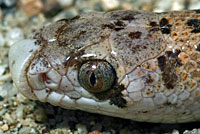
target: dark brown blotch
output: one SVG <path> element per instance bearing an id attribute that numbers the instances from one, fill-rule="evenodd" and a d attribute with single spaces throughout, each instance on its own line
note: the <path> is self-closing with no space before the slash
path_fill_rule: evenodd
<path id="1" fill-rule="evenodd" d="M 110 104 L 113 105 L 120 107 L 118 108 L 122 108 L 126 107 L 126 103 L 127 103 L 125 99 L 123 98 L 123 94 L 120 92 L 126 89 L 125 88 L 123 85 L 121 85 L 116 84 L 112 87 L 113 88 L 104 92 L 97 93 L 93 93 L 95 97 L 99 99 L 100 100 L 108 100 L 108 99 L 110 100 Z"/>
<path id="2" fill-rule="evenodd" d="M 115 21 L 114 22 L 115 28 L 113 28 L 117 31 L 124 29 L 126 25 L 123 21 L 117 20 Z"/>
<path id="3" fill-rule="evenodd" d="M 163 34 L 170 34 L 171 30 L 171 26 L 166 18 L 162 18 L 160 21 L 159 25 L 160 23 L 160 27 L 161 31 Z"/>
<path id="4" fill-rule="evenodd" d="M 107 28 L 112 29 L 116 31 L 119 31 L 125 28 L 125 26 L 126 26 L 124 22 L 119 20 L 117 20 L 112 23 L 103 24 L 102 26 L 102 30 L 103 29 Z"/>
<path id="5" fill-rule="evenodd" d="M 102 29 L 108 28 L 111 29 L 115 29 L 115 25 L 111 23 L 109 24 L 104 24 L 102 25 Z"/>
<path id="6" fill-rule="evenodd" d="M 190 19 L 192 20 L 188 20 L 187 23 L 188 26 L 192 26 L 193 28 L 194 29 L 190 32 L 193 33 L 200 33 L 200 19 Z"/>
<path id="7" fill-rule="evenodd" d="M 164 71 L 166 63 L 166 59 L 165 56 L 162 56 L 158 57 L 157 61 L 158 59 L 158 65 L 162 72 L 163 71 Z"/>
<path id="8" fill-rule="evenodd" d="M 124 20 L 130 21 L 135 19 L 135 18 L 132 14 L 129 14 L 122 16 L 121 19 Z"/>
<path id="9" fill-rule="evenodd" d="M 114 23 L 116 26 L 123 27 L 125 26 L 125 23 L 123 21 L 117 20 L 118 21 L 114 21 Z"/>
<path id="10" fill-rule="evenodd" d="M 146 80 L 145 78 L 145 83 L 149 84 L 153 83 L 154 80 L 152 79 L 151 75 L 147 75 Z"/>
<path id="11" fill-rule="evenodd" d="M 161 30 L 160 29 L 160 28 L 158 24 L 155 22 L 153 21 L 149 23 L 150 28 L 149 33 L 153 32 Z"/>
<path id="12" fill-rule="evenodd" d="M 150 21 L 150 25 L 151 27 L 155 27 L 159 26 L 156 22 L 152 21 L 151 23 Z"/>
<path id="13" fill-rule="evenodd" d="M 142 34 L 141 32 L 137 31 L 135 32 L 131 32 L 127 35 L 132 39 L 140 39 L 140 38 Z"/>
<path id="14" fill-rule="evenodd" d="M 164 54 L 166 55 L 159 56 L 157 60 L 158 60 L 158 65 L 160 69 L 162 72 L 162 79 L 164 82 L 165 87 L 168 89 L 173 89 L 176 85 L 178 78 L 177 74 L 176 73 L 176 68 L 181 66 L 182 65 L 179 58 L 178 57 L 178 56 L 180 52 L 179 50 L 174 51 L 176 52 L 168 51 Z"/>

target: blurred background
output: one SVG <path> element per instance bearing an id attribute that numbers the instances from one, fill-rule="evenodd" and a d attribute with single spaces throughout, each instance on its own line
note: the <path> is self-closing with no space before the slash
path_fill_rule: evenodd
<path id="1" fill-rule="evenodd" d="M 13 86 L 8 66 L 8 53 L 9 49 L 16 41 L 31 37 L 34 31 L 54 21 L 64 18 L 71 18 L 83 12 L 98 11 L 109 11 L 125 9 L 126 10 L 142 10 L 158 12 L 164 12 L 178 10 L 200 9 L 200 0 L 0 0 L 0 134 L 76 134 L 138 134 L 177 134 L 181 133 L 188 134 L 196 134 L 200 129 L 194 129 L 196 128 L 200 128 L 200 123 L 177 124 L 171 125 L 167 124 L 163 124 L 141 123 L 122 119 L 87 113 L 87 112 L 66 110 L 46 104 L 35 101 L 29 100 L 19 93 L 17 91 Z"/>

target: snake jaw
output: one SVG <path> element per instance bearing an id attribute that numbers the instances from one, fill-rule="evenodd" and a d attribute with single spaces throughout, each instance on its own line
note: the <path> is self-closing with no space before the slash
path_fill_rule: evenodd
<path id="1" fill-rule="evenodd" d="M 14 44 L 15 45 L 11 47 L 9 51 L 9 63 L 10 71 L 12 75 L 13 80 L 16 86 L 23 95 L 27 96 L 27 97 L 32 99 L 36 99 L 36 98 L 32 92 L 32 91 L 29 85 L 28 84 L 26 75 L 27 71 L 27 67 L 30 63 L 32 58 L 33 58 L 35 53 L 40 49 L 40 46 L 35 44 L 35 40 L 30 40 L 30 39 L 28 40 L 22 40 Z"/>

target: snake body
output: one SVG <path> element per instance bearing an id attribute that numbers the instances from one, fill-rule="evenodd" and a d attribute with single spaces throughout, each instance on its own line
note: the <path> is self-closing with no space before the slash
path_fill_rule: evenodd
<path id="1" fill-rule="evenodd" d="M 188 11 L 177 11 L 165 13 L 156 13 L 141 11 L 125 10 L 106 12 L 89 12 L 73 18 L 61 20 L 42 28 L 35 33 L 32 39 L 23 40 L 17 43 L 10 49 L 9 56 L 9 64 L 14 83 L 19 90 L 28 98 L 50 103 L 68 109 L 78 109 L 86 111 L 140 121 L 150 122 L 173 123 L 189 122 L 199 120 L 200 118 L 200 10 Z"/>

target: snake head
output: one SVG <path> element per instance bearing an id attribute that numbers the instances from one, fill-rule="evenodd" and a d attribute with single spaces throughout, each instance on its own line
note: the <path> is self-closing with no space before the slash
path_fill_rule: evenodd
<path id="1" fill-rule="evenodd" d="M 187 50 L 183 53 L 181 49 L 176 46 L 184 46 L 182 37 L 178 43 L 171 37 L 170 30 L 183 30 L 182 23 L 180 28 L 174 29 L 173 23 L 167 19 L 171 15 L 165 14 L 161 14 L 139 11 L 122 10 L 105 13 L 97 12 L 86 13 L 70 19 L 64 19 L 53 23 L 40 29 L 39 31 L 35 33 L 32 39 L 23 40 L 16 43 L 11 48 L 9 54 L 9 65 L 13 80 L 16 86 L 22 94 L 31 99 L 39 100 L 45 102 L 68 109 L 78 109 L 90 112 L 97 113 L 142 121 L 155 122 L 163 122 L 167 123 L 192 121 L 195 116 L 195 109 L 198 114 L 199 105 L 196 105 L 194 95 L 190 97 L 191 94 L 184 87 L 191 85 L 192 92 L 196 86 L 196 82 L 190 78 L 190 82 L 182 82 L 181 76 L 186 77 L 185 80 L 192 75 L 188 75 L 187 72 L 193 72 L 197 66 L 194 60 L 188 65 L 191 70 L 187 71 L 183 71 L 186 75 L 178 74 L 182 71 L 184 62 L 180 61 L 185 57 L 189 57 L 186 51 L 193 50 L 192 46 L 189 47 L 185 46 Z M 171 16 L 181 17 L 196 12 L 192 11 L 184 15 L 180 12 L 173 12 Z M 197 28 L 198 21 L 194 20 L 187 24 Z M 199 89 L 194 92 L 198 100 Z M 193 33 L 194 39 L 198 37 Z M 185 26 L 183 29 L 192 28 Z M 194 76 L 199 76 L 197 71 Z M 178 21 L 183 20 L 183 18 L 179 18 Z M 197 53 L 192 55 L 199 55 L 199 51 Z M 186 85 L 183 84 L 190 83 Z"/>
<path id="2" fill-rule="evenodd" d="M 105 22 L 101 18 L 103 17 L 103 13 L 88 13 L 81 16 L 73 18 L 69 20 L 61 20 L 44 27 L 35 33 L 32 39 L 22 40 L 16 43 L 10 48 L 9 55 L 9 65 L 14 83 L 18 90 L 25 96 L 31 99 L 38 100 L 44 102 L 48 102 L 54 105 L 63 107 L 69 109 L 79 109 L 91 112 L 95 111 L 98 113 L 108 113 L 112 116 L 113 111 L 119 110 L 123 112 L 125 111 L 121 108 L 126 106 L 126 100 L 123 98 L 122 91 L 125 87 L 117 83 L 123 79 L 125 73 L 123 67 L 119 65 L 117 59 L 111 55 L 111 49 L 109 45 L 109 35 L 113 30 L 106 24 L 112 25 L 109 21 Z M 96 15 L 94 20 L 92 16 Z M 104 30 L 101 29 L 103 25 Z M 107 107 L 114 107 L 111 109 Z M 102 20 L 102 22 L 98 21 Z"/>
<path id="3" fill-rule="evenodd" d="M 142 101 L 141 90 L 144 89 L 144 81 L 142 78 L 144 74 L 138 66 L 142 64 L 147 59 L 149 59 L 161 52 L 157 51 L 152 51 L 151 48 L 160 50 L 164 47 L 154 43 L 161 40 L 159 31 L 151 35 L 148 34 L 148 29 L 142 26 L 147 24 L 146 20 L 142 20 L 141 15 L 155 19 L 155 18 L 151 13 L 147 14 L 139 11 L 115 11 L 117 12 L 104 13 L 96 12 L 86 13 L 71 19 L 64 19 L 53 23 L 41 29 L 35 33 L 32 39 L 23 40 L 18 42 L 13 46 L 11 48 L 9 54 L 9 65 L 13 80 L 16 86 L 22 94 L 31 99 L 39 100 L 43 102 L 48 102 L 54 105 L 63 107 L 69 109 L 80 109 L 86 111 L 109 115 L 127 118 L 131 118 L 127 113 L 131 111 L 138 112 L 137 110 L 131 108 L 134 101 L 141 101 L 142 104 L 138 103 L 137 107 L 144 105 Z M 141 110 L 152 108 L 150 107 L 145 107 Z M 130 92 L 134 92 L 134 94 L 129 94 Z M 151 40 L 151 38 L 155 38 L 155 40 Z M 139 22 L 143 24 L 138 25 Z"/>

